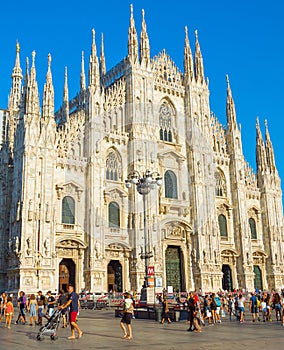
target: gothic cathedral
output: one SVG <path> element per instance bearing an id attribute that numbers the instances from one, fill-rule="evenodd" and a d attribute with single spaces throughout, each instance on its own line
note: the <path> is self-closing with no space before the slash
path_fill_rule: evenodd
<path id="1" fill-rule="evenodd" d="M 50 54 L 41 104 L 37 83 L 34 51 L 30 68 L 27 61 L 24 75 L 20 65 L 20 48 L 18 43 L 4 131 L 5 136 L 0 151 L 0 286 L 3 290 L 34 292 L 39 289 L 57 291 L 72 283 L 78 292 L 83 289 L 95 292 L 140 290 L 145 278 L 145 254 L 150 252 L 148 265 L 154 267 L 155 277 L 162 287 L 172 286 L 177 290 L 231 290 L 235 288 L 258 289 L 281 288 L 284 283 L 284 244 L 282 194 L 267 123 L 264 141 L 258 119 L 256 123 L 256 144 L 257 174 L 243 158 L 241 131 L 238 125 L 230 83 L 227 76 L 227 126 L 223 127 L 210 110 L 208 81 L 204 75 L 203 61 L 197 31 L 195 35 L 195 52 L 192 54 L 186 27 L 184 51 L 184 68 L 182 72 L 164 50 L 151 59 L 149 39 L 143 10 L 139 44 L 131 5 L 130 23 L 128 33 L 128 54 L 114 67 L 106 72 L 103 37 L 99 58 L 97 53 L 94 30 L 86 80 L 83 53 L 79 93 L 69 100 L 66 69 L 62 107 L 55 113 Z M 162 178 L 162 186 L 153 185 L 148 196 L 142 197 L 135 185 L 127 186 L 125 181 L 132 174 L 144 175 L 150 172 Z"/>

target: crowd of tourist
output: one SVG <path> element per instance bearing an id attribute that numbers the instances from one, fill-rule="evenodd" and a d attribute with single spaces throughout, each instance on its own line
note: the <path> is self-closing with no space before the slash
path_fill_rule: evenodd
<path id="1" fill-rule="evenodd" d="M 225 292 L 221 291 L 217 293 L 209 293 L 202 296 L 200 293 L 196 293 L 190 292 L 187 297 L 186 301 L 183 303 L 183 307 L 187 308 L 188 312 L 188 320 L 189 326 L 188 331 L 192 331 L 201 332 L 201 326 L 206 324 L 211 325 L 222 322 L 222 318 L 226 317 L 231 321 L 235 319 L 241 323 L 245 323 L 247 313 L 251 314 L 251 322 L 272 322 L 273 318 L 276 322 L 281 322 L 284 327 L 284 289 L 280 292 L 276 291 L 268 292 L 263 292 L 258 290 L 247 293 L 243 291 Z M 165 294 L 163 298 L 168 298 Z"/>
<path id="2" fill-rule="evenodd" d="M 185 296 L 181 297 L 180 293 L 175 293 L 175 306 L 187 310 L 187 322 L 189 325 L 187 331 L 202 332 L 202 326 L 222 323 L 222 319 L 226 318 L 230 321 L 236 320 L 241 323 L 248 322 L 247 314 L 252 314 L 249 318 L 249 322 L 270 322 L 275 321 L 280 322 L 284 327 L 284 289 L 279 292 L 274 290 L 270 292 L 265 292 L 256 290 L 249 293 L 242 290 L 232 291 L 234 292 L 221 291 L 214 293 L 200 293 L 190 292 Z M 69 322 L 71 326 L 71 337 L 68 339 L 75 339 L 75 330 L 77 330 L 79 339 L 83 334 L 76 322 L 79 305 L 78 295 L 74 291 L 73 287 L 69 286 L 68 294 L 61 291 L 57 298 L 49 290 L 45 296 L 40 290 L 38 293 L 27 296 L 23 291 L 20 292 L 16 302 L 11 296 L 3 292 L 0 298 L 0 322 L 5 319 L 5 327 L 11 329 L 12 318 L 15 317 L 15 324 L 25 324 L 43 326 L 43 319 L 49 320 L 52 316 L 56 307 L 61 310 L 62 320 L 62 327 L 65 328 Z M 122 319 L 120 325 L 124 333 L 123 339 L 132 339 L 131 319 L 134 318 L 134 305 L 135 301 L 130 293 L 124 293 L 124 310 Z M 161 324 L 173 322 L 167 292 L 164 290 L 162 294 L 157 296 L 157 303 L 160 304 L 162 311 L 161 320 Z M 14 305 L 18 307 L 18 315 L 15 315 Z M 173 301 L 171 298 L 171 306 L 173 306 Z M 70 312 L 67 312 L 68 307 Z"/>
<path id="3" fill-rule="evenodd" d="M 0 300 L 0 322 L 5 318 L 5 327 L 11 329 L 12 318 L 15 317 L 15 325 L 23 325 L 28 324 L 31 326 L 43 326 L 43 319 L 47 322 L 52 316 L 56 307 L 61 310 L 62 322 L 62 328 L 66 328 L 69 320 L 71 327 L 71 337 L 68 339 L 75 339 L 75 328 L 78 333 L 78 338 L 82 337 L 82 332 L 76 323 L 79 306 L 79 297 L 74 291 L 73 286 L 69 285 L 68 290 L 68 294 L 62 290 L 58 296 L 54 296 L 51 291 L 48 291 L 46 295 L 43 295 L 42 291 L 38 291 L 37 294 L 31 294 L 27 297 L 24 291 L 20 291 L 17 300 L 13 299 L 13 295 L 8 295 L 4 291 L 1 295 Z M 15 315 L 15 311 L 14 307 L 15 303 L 19 310 L 18 315 Z"/>

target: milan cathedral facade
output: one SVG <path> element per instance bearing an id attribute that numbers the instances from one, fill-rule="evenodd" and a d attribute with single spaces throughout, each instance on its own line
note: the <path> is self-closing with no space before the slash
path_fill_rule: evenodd
<path id="1" fill-rule="evenodd" d="M 65 289 L 68 283 L 74 283 L 77 291 L 83 289 L 95 292 L 114 290 L 119 291 L 141 289 L 145 276 L 145 252 L 149 250 L 149 265 L 154 267 L 155 275 L 162 283 L 162 287 L 172 286 L 177 290 L 196 290 L 200 288 L 205 291 L 240 288 L 261 289 L 281 288 L 284 283 L 284 244 L 282 195 L 279 176 L 275 164 L 274 153 L 267 125 L 264 140 L 258 120 L 256 124 L 256 148 L 257 170 L 256 175 L 243 157 L 241 131 L 238 125 L 230 83 L 227 77 L 226 127 L 222 126 L 210 109 L 208 80 L 205 79 L 203 61 L 197 33 L 195 33 L 195 50 L 192 54 L 187 31 L 185 36 L 183 73 L 164 50 L 151 59 L 149 42 L 143 10 L 142 15 L 142 27 L 139 41 L 131 8 L 127 56 L 113 68 L 106 72 L 103 40 L 98 58 L 94 32 L 86 80 L 83 54 L 79 93 L 69 100 L 66 69 L 62 107 L 54 112 L 54 92 L 51 69 L 51 55 L 48 56 L 47 72 L 41 102 L 36 78 L 35 51 L 29 68 L 28 60 L 23 74 L 20 64 L 20 46 L 16 46 L 16 60 L 12 75 L 12 83 L 4 128 L 4 138 L 0 152 L 0 288 L 10 291 L 24 290 L 28 292 Z M 131 173 L 144 175 L 146 171 L 160 174 L 163 181 L 162 186 L 153 188 L 146 197 L 146 210 L 142 204 L 142 197 L 133 185 L 128 189 L 124 183 Z"/>

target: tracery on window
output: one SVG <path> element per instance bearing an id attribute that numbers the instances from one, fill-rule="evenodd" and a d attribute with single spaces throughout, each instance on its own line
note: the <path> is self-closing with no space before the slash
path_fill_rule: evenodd
<path id="1" fill-rule="evenodd" d="M 215 188 L 216 196 L 225 197 L 227 194 L 226 182 L 224 174 L 219 170 L 218 169 L 215 173 L 216 186 Z"/>
<path id="2" fill-rule="evenodd" d="M 119 181 L 119 179 L 121 176 L 121 163 L 119 158 L 117 154 L 118 153 L 113 150 L 109 152 L 106 161 L 106 179 L 115 181 Z"/>
<path id="3" fill-rule="evenodd" d="M 159 111 L 159 115 L 160 135 L 160 140 L 169 142 L 173 142 L 173 136 L 172 138 L 173 132 L 172 130 L 173 126 L 173 114 L 174 114 L 172 109 L 168 102 L 164 101 L 161 105 Z"/>

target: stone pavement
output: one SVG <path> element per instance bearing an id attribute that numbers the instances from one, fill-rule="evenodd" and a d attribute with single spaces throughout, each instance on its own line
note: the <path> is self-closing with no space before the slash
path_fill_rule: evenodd
<path id="1" fill-rule="evenodd" d="M 79 324 L 84 333 L 82 339 L 70 340 L 66 340 L 70 333 L 70 328 L 65 329 L 59 328 L 58 333 L 58 340 L 52 341 L 49 337 L 45 337 L 43 341 L 37 341 L 36 338 L 38 327 L 26 325 L 13 325 L 10 330 L 4 328 L 4 321 L 0 326 L 0 350 L 13 349 L 27 350 L 38 349 L 44 350 L 49 349 L 71 350 L 92 349 L 106 349 L 119 350 L 123 349 L 136 350 L 161 350 L 181 350 L 185 349 L 198 350 L 212 350 L 219 349 L 232 350 L 239 349 L 246 347 L 250 350 L 255 350 L 270 349 L 277 350 L 283 349 L 284 345 L 284 329 L 280 322 L 262 323 L 252 323 L 249 318 L 246 323 L 242 324 L 236 321 L 230 321 L 224 318 L 222 323 L 210 327 L 206 325 L 201 333 L 186 332 L 187 326 L 184 321 L 167 324 L 162 325 L 152 320 L 142 320 L 136 319 L 132 321 L 134 339 L 130 341 L 121 339 L 122 333 L 119 325 L 120 319 L 114 317 L 114 311 L 106 310 L 81 310 L 79 317 Z"/>

